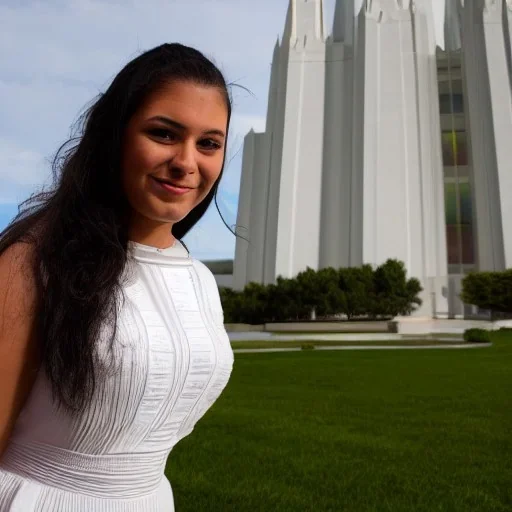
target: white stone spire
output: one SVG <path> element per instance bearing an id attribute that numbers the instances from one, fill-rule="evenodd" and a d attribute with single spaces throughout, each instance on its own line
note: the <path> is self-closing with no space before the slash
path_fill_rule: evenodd
<path id="1" fill-rule="evenodd" d="M 289 42 L 290 46 L 306 47 L 313 42 L 324 42 L 326 33 L 325 29 L 323 0 L 290 0 L 286 20 L 285 30 L 283 36 L 283 44 Z"/>
<path id="2" fill-rule="evenodd" d="M 504 225 L 505 219 L 512 219 L 512 200 L 509 192 L 512 188 L 512 164 L 510 158 L 510 141 L 512 137 L 512 96 L 509 69 L 512 44 L 509 31 L 508 3 L 503 0 L 459 0 L 463 7 L 459 9 L 462 38 L 462 51 L 465 56 L 463 70 L 467 92 L 465 100 L 471 136 L 471 166 L 476 224 L 476 241 L 478 270 L 501 270 L 512 267 L 512 231 Z"/>
<path id="3" fill-rule="evenodd" d="M 445 0 L 445 11 L 444 34 L 445 43 L 444 48 L 447 51 L 455 51 L 461 48 L 461 29 L 460 8 L 461 0 Z"/>
<path id="4" fill-rule="evenodd" d="M 406 19 L 408 16 L 408 12 L 412 2 L 412 0 L 366 0 L 365 5 L 365 10 L 367 17 L 373 18 L 379 22 L 384 22 L 388 20 L 394 20 L 396 21 Z"/>
<path id="5" fill-rule="evenodd" d="M 484 19 L 489 21 L 500 22 L 502 19 L 502 15 L 503 11 L 502 7 L 506 0 L 483 0 L 483 11 Z M 479 1 L 482 2 L 482 0 Z"/>
<path id="6" fill-rule="evenodd" d="M 430 316 L 434 308 L 438 314 L 447 315 L 447 302 L 443 295 L 447 275 L 446 230 L 443 208 L 444 194 L 442 183 L 443 176 L 435 51 L 435 40 L 432 29 L 432 10 L 428 0 L 365 0 L 358 18 L 354 65 L 353 161 L 351 179 L 352 192 L 350 222 L 351 265 L 371 264 L 376 266 L 390 258 L 396 258 L 404 262 L 410 276 L 420 279 L 424 290 L 422 296 L 423 304 L 416 314 Z"/>
<path id="7" fill-rule="evenodd" d="M 354 27 L 354 4 L 355 0 L 336 0 L 332 37 L 335 42 L 343 42 L 348 44 L 352 44 Z"/>
<path id="8" fill-rule="evenodd" d="M 411 11 L 416 19 L 415 24 L 416 37 L 420 37 L 424 45 L 423 50 L 424 51 L 431 55 L 435 55 L 438 43 L 435 25 L 434 11 L 432 3 L 432 0 L 413 0 L 411 3 Z M 441 47 L 443 45 L 441 40 Z"/>

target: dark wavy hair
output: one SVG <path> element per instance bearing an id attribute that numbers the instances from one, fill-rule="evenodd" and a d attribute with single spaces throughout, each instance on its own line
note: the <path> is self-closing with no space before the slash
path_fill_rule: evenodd
<path id="1" fill-rule="evenodd" d="M 138 56 L 124 67 L 106 90 L 79 120 L 77 133 L 58 150 L 53 162 L 53 184 L 50 189 L 34 195 L 20 206 L 20 212 L 0 236 L 0 254 L 14 243 L 27 242 L 33 247 L 35 275 L 38 283 L 39 309 L 37 318 L 42 354 L 42 363 L 50 383 L 56 403 L 72 412 L 82 411 L 90 401 L 99 379 L 104 375 L 98 365 L 97 343 L 105 325 L 109 326 L 110 348 L 117 332 L 117 314 L 122 298 L 122 276 L 127 260 L 129 207 L 121 185 L 121 157 L 123 137 L 127 123 L 148 96 L 167 83 L 178 80 L 219 88 L 225 99 L 230 124 L 231 102 L 226 81 L 218 68 L 199 51 L 179 44 L 163 44 Z M 174 237 L 180 239 L 199 221 L 216 195 L 221 174 L 208 196 L 182 220 L 172 227 Z"/>

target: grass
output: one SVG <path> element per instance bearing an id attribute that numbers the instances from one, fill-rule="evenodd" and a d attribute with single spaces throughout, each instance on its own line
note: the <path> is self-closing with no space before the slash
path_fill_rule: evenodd
<path id="1" fill-rule="evenodd" d="M 215 405 L 197 425 L 194 433 L 180 442 L 171 455 L 166 469 L 174 490 L 177 512 L 292 512 L 511 512 L 512 505 L 512 334 L 493 333 L 493 347 L 475 350 L 431 351 L 400 351 L 308 352 L 237 354 L 230 384 Z"/>
<path id="2" fill-rule="evenodd" d="M 315 346 L 389 346 L 425 346 L 440 345 L 461 344 L 465 343 L 461 340 L 442 342 L 431 339 L 431 340 L 420 339 L 416 340 L 393 340 L 371 341 L 345 341 L 323 340 L 311 340 L 303 339 L 294 341 L 264 341 L 260 340 L 252 341 L 232 341 L 231 345 L 233 349 L 254 349 L 277 348 L 299 348 L 304 344 L 312 344 Z"/>
<path id="3" fill-rule="evenodd" d="M 274 335 L 284 335 L 291 336 L 296 335 L 313 334 L 323 335 L 327 334 L 330 335 L 334 335 L 367 334 L 380 334 L 390 332 L 386 329 L 376 329 L 372 330 L 366 327 L 364 329 L 358 330 L 320 330 L 294 331 L 263 331 L 270 333 Z"/>

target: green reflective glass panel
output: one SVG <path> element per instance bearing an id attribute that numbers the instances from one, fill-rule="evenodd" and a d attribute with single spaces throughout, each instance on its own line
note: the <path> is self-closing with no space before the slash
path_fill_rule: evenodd
<path id="1" fill-rule="evenodd" d="M 453 225 L 457 224 L 457 210 L 456 187 L 456 183 L 445 183 L 445 205 L 446 225 Z"/>

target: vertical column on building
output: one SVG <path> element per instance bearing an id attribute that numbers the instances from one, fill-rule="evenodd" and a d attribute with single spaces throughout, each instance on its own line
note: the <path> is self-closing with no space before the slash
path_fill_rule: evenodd
<path id="1" fill-rule="evenodd" d="M 477 261 L 479 270 L 501 270 L 507 266 L 512 266 L 512 233 L 503 232 L 502 217 L 512 214 L 510 192 L 512 185 L 512 162 L 510 158 L 510 142 L 512 138 L 512 110 L 510 80 L 505 42 L 503 7 L 502 0 L 476 0 L 472 2 L 464 2 L 464 6 L 459 6 L 465 82 L 471 146 L 472 168 L 472 180 L 475 209 Z"/>
<path id="2" fill-rule="evenodd" d="M 248 272 L 248 252 L 250 248 L 251 230 L 251 203 L 252 193 L 253 171 L 255 159 L 255 134 L 252 129 L 245 137 L 244 141 L 241 180 L 238 204 L 237 221 L 235 231 L 239 237 L 236 240 L 234 265 L 233 274 L 233 288 L 236 290 L 242 290 L 247 283 Z"/>
<path id="3" fill-rule="evenodd" d="M 258 133 L 254 135 L 254 153 L 255 157 L 252 172 L 251 197 L 250 222 L 250 232 L 249 249 L 247 255 L 247 275 L 246 282 L 252 282 L 263 283 L 264 279 L 264 264 L 265 238 L 267 222 L 269 184 L 270 178 L 269 166 L 270 152 L 269 133 Z"/>
<path id="4" fill-rule="evenodd" d="M 430 127 L 433 111 L 423 111 L 424 118 L 420 118 L 420 103 L 436 101 L 437 89 L 432 82 L 427 56 L 430 52 L 428 27 L 423 28 L 423 35 L 417 36 L 413 22 L 413 5 L 407 0 L 398 3 L 394 0 L 366 0 L 359 16 L 357 31 L 355 90 L 355 108 L 363 122 L 355 127 L 353 179 L 352 236 L 352 256 L 354 265 L 365 263 L 379 265 L 389 258 L 397 258 L 405 263 L 410 276 L 420 279 L 424 288 L 423 305 L 417 314 L 431 316 L 433 308 L 429 276 L 439 269 L 431 248 L 426 249 L 429 242 L 442 242 L 438 233 L 439 217 L 426 202 L 439 196 L 439 184 L 431 183 L 441 173 L 440 169 L 427 169 L 428 164 L 441 167 L 440 153 L 427 154 L 427 147 L 433 136 Z M 422 77 L 428 79 L 431 87 L 418 88 L 418 65 Z M 422 63 L 415 58 L 418 53 L 424 57 Z M 417 23 L 429 23 L 425 18 Z"/>
<path id="5" fill-rule="evenodd" d="M 254 152 L 255 158 L 252 177 L 252 196 L 250 216 L 251 220 L 251 236 L 248 254 L 248 267 L 247 282 L 256 282 L 261 283 L 265 282 L 266 248 L 269 227 L 275 234 L 275 230 L 272 225 L 273 219 L 269 214 L 270 191 L 271 181 L 271 158 L 272 142 L 276 128 L 276 111 L 278 107 L 280 84 L 280 70 L 281 48 L 277 39 L 274 51 L 272 61 L 267 112 L 266 133 L 255 134 L 254 143 Z"/>
<path id="6" fill-rule="evenodd" d="M 444 186 L 444 174 L 440 133 L 441 129 L 437 69 L 437 49 L 434 20 L 431 0 L 417 0 L 415 5 L 411 6 L 414 38 L 414 53 L 416 64 L 418 119 L 418 131 L 420 158 L 421 192 L 423 246 L 424 256 L 423 280 L 426 293 L 430 295 L 433 314 L 440 319 L 449 317 L 448 304 L 448 275 Z"/>
<path id="7" fill-rule="evenodd" d="M 269 284 L 274 283 L 276 278 L 276 259 L 278 228 L 278 219 L 280 207 L 281 175 L 282 151 L 285 114 L 285 103 L 287 92 L 287 79 L 289 47 L 283 39 L 282 44 L 276 43 L 272 64 L 271 79 L 268 102 L 266 130 L 268 135 L 269 155 L 269 174 L 265 231 L 265 245 L 263 255 L 263 284 Z M 291 10 L 289 6 L 286 25 L 291 25 Z"/>
<path id="8" fill-rule="evenodd" d="M 326 60 L 324 118 L 324 153 L 322 185 L 320 250 L 319 267 L 350 267 L 350 221 L 351 199 L 353 81 L 353 40 L 354 4 L 352 0 L 338 0 L 336 4 L 332 37 L 328 37 L 326 49 Z"/>
<path id="9" fill-rule="evenodd" d="M 270 205 L 271 173 L 271 160 L 272 142 L 276 128 L 276 120 L 279 107 L 280 81 L 280 46 L 278 40 L 274 49 L 271 72 L 266 125 L 266 131 L 262 133 L 254 133 L 252 129 L 245 138 L 238 209 L 237 232 L 240 236 L 236 240 L 234 267 L 234 288 L 240 290 L 248 283 L 252 281 L 261 283 L 265 281 L 265 266 L 272 267 L 272 262 L 275 257 L 272 253 L 265 255 L 268 250 L 268 245 L 272 246 L 272 231 L 277 232 L 273 227 L 270 212 L 276 216 L 275 195 L 274 200 Z M 277 179 L 280 165 L 277 165 Z M 275 251 L 275 235 L 274 237 L 274 253 Z M 277 180 L 274 172 L 274 182 Z"/>
<path id="10" fill-rule="evenodd" d="M 274 279 L 278 276 L 291 277 L 307 267 L 318 268 L 319 260 L 324 128 L 325 72 L 326 45 L 323 12 L 323 0 L 291 0 L 282 45 L 286 50 L 286 84 L 283 101 L 284 110 L 283 121 L 282 140 L 277 126 L 274 134 L 272 155 L 271 182 L 278 174 L 275 164 L 281 159 L 277 203 L 277 224 Z M 280 157 L 275 157 L 275 152 L 281 153 Z M 271 195 L 275 192 L 271 183 Z"/>
<path id="11" fill-rule="evenodd" d="M 510 156 L 510 142 L 512 138 L 512 102 L 511 63 L 512 42 L 510 29 L 512 17 L 512 2 L 505 0 L 501 0 L 502 6 L 499 2 L 487 5 L 484 9 L 483 21 L 484 25 L 485 43 L 487 48 L 489 73 L 495 138 L 498 168 L 499 200 L 501 212 L 501 225 L 503 237 L 503 268 L 512 268 L 512 230 L 504 228 L 503 220 L 507 221 L 512 218 L 512 160 Z M 502 51 L 502 32 L 505 36 L 505 45 Z"/>

